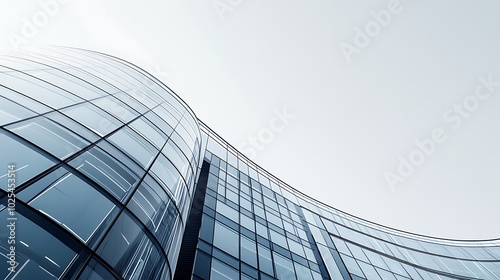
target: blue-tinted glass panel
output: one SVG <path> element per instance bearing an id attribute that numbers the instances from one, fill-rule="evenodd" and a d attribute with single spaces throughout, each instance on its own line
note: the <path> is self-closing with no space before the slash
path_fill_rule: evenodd
<path id="1" fill-rule="evenodd" d="M 257 267 L 257 254 L 256 245 L 255 241 L 252 240 L 246 237 L 241 235 L 240 237 L 241 243 L 240 242 L 241 250 L 241 260 L 253 266 L 253 267 Z"/>
<path id="2" fill-rule="evenodd" d="M 107 96 L 102 98 L 101 98 L 91 102 L 106 112 L 112 115 L 123 122 L 126 123 L 130 121 L 138 115 L 138 113 L 120 101 L 115 98 L 111 96 Z"/>
<path id="3" fill-rule="evenodd" d="M 236 222 L 238 222 L 239 214 L 237 211 L 220 201 L 217 201 L 217 212 L 222 214 L 223 215 Z"/>
<path id="4" fill-rule="evenodd" d="M 15 91 L 23 93 L 56 109 L 71 105 L 83 100 L 75 96 L 35 78 L 18 72 L 9 72 L 8 74 L 0 72 L 0 80 L 2 81 L 2 85 Z M 6 68 L 0 67 L 2 69 Z"/>
<path id="5" fill-rule="evenodd" d="M 35 115 L 35 113 L 16 103 L 0 95 L 0 125 L 4 125 L 18 120 L 27 118 Z"/>
<path id="6" fill-rule="evenodd" d="M 202 278 L 203 279 L 209 279 L 210 275 L 211 267 L 211 262 L 212 258 L 208 255 L 198 250 L 196 254 L 195 262 L 194 265 L 193 274 L 198 276 Z"/>
<path id="7" fill-rule="evenodd" d="M 36 144 L 38 146 L 44 149 L 58 158 L 63 159 L 73 154 L 89 144 L 90 143 L 79 136 L 65 128 L 43 117 L 39 117 L 31 119 L 5 127 L 9 130 Z"/>
<path id="8" fill-rule="evenodd" d="M 212 265 L 210 279 L 217 280 L 238 280 L 239 278 L 239 272 L 233 268 L 222 262 L 216 259 L 212 259 Z"/>
<path id="9" fill-rule="evenodd" d="M 56 111 L 43 115 L 47 118 L 70 130 L 86 140 L 90 142 L 94 142 L 101 138 L 97 136 L 97 134 L 93 132 L 84 126 L 59 112 Z"/>
<path id="10" fill-rule="evenodd" d="M 184 139 L 180 137 L 178 133 L 175 130 L 171 135 L 171 139 L 179 148 L 182 152 L 187 158 L 191 158 L 193 155 L 194 147 L 188 147 Z"/>
<path id="11" fill-rule="evenodd" d="M 173 130 L 172 126 L 166 123 L 166 122 L 153 112 L 149 112 L 144 115 L 144 117 L 145 117 L 152 123 L 161 131 L 166 135 L 169 136 L 173 131 Z"/>
<path id="12" fill-rule="evenodd" d="M 382 279 L 387 280 L 396 280 L 395 276 L 391 273 L 390 272 L 376 267 L 375 269 L 376 269 L 379 274 L 382 278 Z"/>
<path id="13" fill-rule="evenodd" d="M 172 141 L 168 141 L 164 148 L 163 147 L 162 151 L 167 158 L 172 162 L 180 173 L 185 176 L 188 170 L 190 172 L 190 168 L 188 160 L 178 147 Z"/>
<path id="14" fill-rule="evenodd" d="M 18 141 L 9 136 L 0 130 L 0 164 L 3 168 L 0 172 L 0 188 L 7 190 L 7 166 L 11 164 L 15 164 L 17 170 L 15 174 L 16 178 L 16 185 L 19 186 L 24 182 L 55 164 L 54 162 L 50 160 L 39 152 L 31 148 L 22 140 Z"/>
<path id="15" fill-rule="evenodd" d="M 52 69 L 45 69 L 42 71 L 29 71 L 28 73 L 42 80 L 55 85 L 61 88 L 66 91 L 79 94 L 77 95 L 82 98 L 89 99 L 96 98 L 102 95 L 103 93 L 95 88 L 91 89 L 85 86 L 84 82 L 73 77 L 63 72 Z"/>
<path id="16" fill-rule="evenodd" d="M 13 101 L 18 103 L 35 112 L 39 113 L 43 113 L 47 112 L 51 110 L 48 106 L 44 105 L 36 100 L 28 97 L 27 96 L 31 96 L 29 94 L 26 96 L 0 85 L 0 95 Z"/>
<path id="17" fill-rule="evenodd" d="M 171 113 L 161 106 L 156 108 L 152 111 L 154 112 L 161 118 L 170 125 L 170 126 L 175 127 L 179 121 L 179 118 L 175 118 Z"/>
<path id="18" fill-rule="evenodd" d="M 71 249 L 60 241 L 55 236 L 31 221 L 19 212 L 16 212 L 16 236 L 15 253 L 18 264 L 14 273 L 8 271 L 7 255 L 10 254 L 10 246 L 13 244 L 7 244 L 7 237 L 0 238 L 0 258 L 1 264 L 0 275 L 1 279 L 12 279 L 15 274 L 17 279 L 56 279 L 61 276 L 63 272 L 77 254 Z M 8 211 L 9 210 L 5 209 L 0 212 L 0 219 L 7 223 Z"/>
<path id="19" fill-rule="evenodd" d="M 113 134 L 107 140 L 112 143 L 124 153 L 128 155 L 132 158 L 144 168 L 148 167 L 158 152 L 159 151 L 155 148 L 148 142 L 128 127 L 121 129 Z"/>
<path id="20" fill-rule="evenodd" d="M 106 225 L 116 214 L 116 211 L 112 211 L 117 207 L 111 201 L 83 180 L 68 171 L 64 176 L 51 184 L 38 196 L 33 199 L 29 204 L 57 222 L 75 235 L 84 242 L 88 242 L 93 235 L 102 231 L 101 227 Z"/>
<path id="21" fill-rule="evenodd" d="M 78 279 L 83 280 L 99 280 L 114 279 L 118 279 L 111 272 L 95 259 L 91 259 Z"/>
<path id="22" fill-rule="evenodd" d="M 378 280 L 381 279 L 379 275 L 376 271 L 374 267 L 371 265 L 361 261 L 358 261 L 358 263 L 365 275 L 366 275 L 367 279 L 374 279 Z"/>
<path id="23" fill-rule="evenodd" d="M 270 275 L 274 275 L 273 264 L 270 250 L 261 245 L 258 245 L 259 263 L 259 269 L 264 272 Z"/>
<path id="24" fill-rule="evenodd" d="M 364 277 L 363 273 L 359 266 L 354 258 L 348 256 L 343 254 L 341 254 L 341 257 L 345 264 L 349 272 L 353 274 L 357 275 L 361 277 Z"/>
<path id="25" fill-rule="evenodd" d="M 141 222 L 145 225 L 152 231 L 162 245 L 166 246 L 171 235 L 173 228 L 178 216 L 178 213 L 174 203 L 161 187 L 151 177 L 147 177 L 134 194 L 127 207 L 141 220 Z"/>
<path id="26" fill-rule="evenodd" d="M 133 167 L 134 165 L 130 159 L 124 158 L 120 161 L 96 146 L 69 162 L 69 164 L 87 176 L 118 199 L 123 200 L 133 187 L 138 183 L 139 177 L 135 172 L 131 171 L 128 167 Z M 115 156 L 120 155 L 114 152 Z"/>
<path id="27" fill-rule="evenodd" d="M 295 262 L 294 263 L 295 269 L 297 277 L 297 279 L 303 280 L 301 279 L 308 280 L 313 280 L 313 277 L 309 268 Z"/>
<path id="28" fill-rule="evenodd" d="M 177 170 L 167 158 L 161 153 L 156 160 L 151 168 L 151 170 L 160 182 L 164 184 L 164 185 L 171 193 L 177 200 L 178 196 L 178 188 L 182 186 L 181 177 Z"/>
<path id="29" fill-rule="evenodd" d="M 144 112 L 148 111 L 148 108 L 131 96 L 124 92 L 120 92 L 118 93 L 113 95 L 113 96 L 129 106 L 141 114 L 146 113 Z"/>
<path id="30" fill-rule="evenodd" d="M 158 279 L 162 273 L 163 265 L 167 260 L 149 238 L 144 229 L 134 220 L 130 216 L 124 212 L 120 216 L 96 252 L 120 273 L 125 279 Z"/>
<path id="31" fill-rule="evenodd" d="M 132 128 L 143 137 L 147 139 L 159 149 L 162 148 L 166 141 L 168 136 L 164 134 L 149 121 L 144 117 L 140 117 L 142 118 L 137 119 L 128 125 Z"/>
<path id="32" fill-rule="evenodd" d="M 74 106 L 67 109 L 62 110 L 63 113 L 84 125 L 94 132 L 101 136 L 106 135 L 120 126 L 121 124 L 118 120 L 113 117 L 90 103 L 85 103 L 85 104 Z"/>
<path id="33" fill-rule="evenodd" d="M 214 245 L 223 251 L 237 258 L 239 257 L 239 246 L 236 244 L 239 244 L 239 238 L 238 233 L 217 221 L 215 224 L 214 239 Z"/>
<path id="34" fill-rule="evenodd" d="M 273 252 L 275 271 L 276 269 L 276 277 L 279 279 L 296 279 L 292 262 L 290 259 L 284 257 L 277 253 Z"/>

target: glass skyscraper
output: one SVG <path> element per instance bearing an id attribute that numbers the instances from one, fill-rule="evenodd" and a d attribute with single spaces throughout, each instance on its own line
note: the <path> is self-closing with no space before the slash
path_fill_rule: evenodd
<path id="1" fill-rule="evenodd" d="M 140 68 L 118 58 L 91 51 L 58 47 L 45 47 L 0 51 L 0 220 L 3 224 L 0 231 L 1 279 L 326 279 L 500 279 L 500 240 L 468 241 L 437 239 L 392 229 L 353 216 L 324 204 L 287 185 L 245 157 L 198 119 L 190 108 L 166 86 Z"/>

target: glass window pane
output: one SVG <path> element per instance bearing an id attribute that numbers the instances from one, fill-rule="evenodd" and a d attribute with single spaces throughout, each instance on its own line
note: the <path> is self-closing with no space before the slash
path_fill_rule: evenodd
<path id="1" fill-rule="evenodd" d="M 352 253 L 353 257 L 357 258 L 356 259 L 364 261 L 368 263 L 370 262 L 363 252 L 361 248 L 358 246 L 351 243 L 346 243 Z M 334 242 L 336 242 L 335 239 Z"/>
<path id="2" fill-rule="evenodd" d="M 395 276 L 391 273 L 387 271 L 382 269 L 376 268 L 377 271 L 382 278 L 382 279 L 387 280 L 396 280 Z"/>
<path id="3" fill-rule="evenodd" d="M 150 184 L 143 181 L 128 204 L 128 208 L 131 209 L 134 214 L 147 226 L 152 225 L 154 229 L 158 226 L 157 222 L 161 216 L 161 210 L 164 209 L 166 204 L 172 200 L 169 197 L 161 187 L 153 179 L 149 177 Z M 154 190 L 150 185 L 151 183 L 154 187 Z"/>
<path id="4" fill-rule="evenodd" d="M 101 138 L 96 134 L 84 126 L 68 117 L 59 112 L 55 111 L 44 115 L 46 118 L 50 119 L 55 122 L 79 135 L 83 138 L 90 142 L 94 142 Z"/>
<path id="5" fill-rule="evenodd" d="M 311 275 L 311 271 L 309 268 L 295 262 L 294 261 L 295 270 L 297 275 L 297 279 L 313 280 L 313 276 Z"/>
<path id="6" fill-rule="evenodd" d="M 38 196 L 28 204 L 54 220 L 67 229 L 84 242 L 88 243 L 90 239 L 95 233 L 99 233 L 116 214 L 117 210 L 113 211 L 116 207 L 111 201 L 87 183 L 68 171 L 66 175 L 51 184 Z"/>
<path id="7" fill-rule="evenodd" d="M 101 136 L 106 135 L 120 126 L 121 124 L 119 121 L 107 113 L 100 109 L 90 103 L 86 103 L 79 105 L 75 106 L 62 110 L 62 114 L 63 113 L 89 128 L 91 130 Z"/>
<path id="8" fill-rule="evenodd" d="M 166 261 L 165 257 L 160 252 L 157 247 L 152 242 L 142 227 L 127 214 L 123 212 L 118 219 L 96 252 L 112 266 L 126 279 L 159 279 L 163 269 L 163 265 Z"/>
<path id="9" fill-rule="evenodd" d="M 270 230 L 271 239 L 273 242 L 286 249 L 288 249 L 288 247 L 286 239 L 283 235 L 273 230 Z"/>
<path id="10" fill-rule="evenodd" d="M 29 76 L 20 72 L 11 72 L 8 73 L 0 72 L 0 80 L 2 81 L 2 85 L 18 92 L 23 93 L 52 107 L 57 109 L 83 101 L 83 99 L 77 97 L 45 82 Z M 5 68 L 0 66 L 0 69 L 7 69 Z"/>
<path id="11" fill-rule="evenodd" d="M 145 225 L 152 231 L 158 240 L 165 248 L 172 233 L 174 225 L 178 221 L 177 217 L 179 216 L 174 203 L 156 181 L 150 177 L 146 177 L 145 181 L 141 185 L 134 194 L 127 207 L 141 220 L 141 222 Z"/>
<path id="12" fill-rule="evenodd" d="M 276 277 L 279 279 L 296 279 L 292 262 L 291 260 L 280 255 L 273 251 L 275 270 L 276 268 Z"/>
<path id="13" fill-rule="evenodd" d="M 227 205 L 220 201 L 217 201 L 217 212 L 221 214 L 238 223 L 239 213 L 235 210 Z"/>
<path id="14" fill-rule="evenodd" d="M 368 279 L 374 279 L 378 280 L 381 279 L 378 273 L 376 272 L 375 268 L 371 265 L 361 261 L 357 261 L 360 266 L 362 270 Z"/>
<path id="15" fill-rule="evenodd" d="M 239 272 L 222 262 L 216 259 L 213 259 L 212 262 L 211 274 L 210 279 L 217 280 L 238 280 L 239 278 Z"/>
<path id="16" fill-rule="evenodd" d="M 119 93 L 112 95 L 135 110 L 141 114 L 143 114 L 149 109 L 134 98 L 128 94 L 124 92 L 119 92 Z"/>
<path id="17" fill-rule="evenodd" d="M 259 269 L 264 272 L 271 275 L 274 275 L 273 267 L 273 263 L 271 258 L 271 254 L 270 250 L 261 245 L 258 245 L 259 263 Z"/>
<path id="18" fill-rule="evenodd" d="M 256 245 L 255 241 L 252 240 L 244 236 L 240 236 L 241 240 L 241 260 L 255 267 L 257 267 L 257 256 Z"/>
<path id="19" fill-rule="evenodd" d="M 112 143 L 124 153 L 128 155 L 135 160 L 144 168 L 148 167 L 153 160 L 156 155 L 159 151 L 143 138 L 136 133 L 135 133 L 131 128 L 127 127 L 122 129 L 111 135 L 107 140 Z"/>
<path id="20" fill-rule="evenodd" d="M 209 279 L 210 275 L 211 260 L 212 260 L 211 256 L 208 255 L 198 250 L 196 254 L 195 263 L 193 271 L 193 274 L 202 278 L 203 279 Z"/>
<path id="21" fill-rule="evenodd" d="M 180 190 L 179 190 L 183 185 L 181 182 L 181 177 L 177 170 L 167 158 L 161 153 L 156 160 L 151 168 L 151 170 L 158 181 L 164 184 L 165 188 L 171 191 L 172 196 L 176 199 L 180 198 L 179 194 Z"/>
<path id="22" fill-rule="evenodd" d="M 161 118 L 171 126 L 174 127 L 176 127 L 179 120 L 176 118 L 168 111 L 164 108 L 160 106 L 158 107 L 157 107 L 152 111 L 154 112 Z"/>
<path id="23" fill-rule="evenodd" d="M 223 160 L 226 160 L 227 153 L 227 149 L 220 144 L 216 141 L 211 138 L 209 138 L 207 144 L 207 150 L 212 153 L 216 155 Z"/>
<path id="24" fill-rule="evenodd" d="M 164 134 L 158 129 L 149 121 L 144 117 L 140 117 L 142 118 L 137 119 L 128 125 L 131 127 L 138 133 L 143 137 L 147 139 L 159 149 L 162 148 L 168 136 Z"/>
<path id="25" fill-rule="evenodd" d="M 145 117 L 155 125 L 161 131 L 166 135 L 168 136 L 173 132 L 173 128 L 163 120 L 157 115 L 156 114 L 152 112 L 149 112 L 144 115 L 144 117 Z"/>
<path id="26" fill-rule="evenodd" d="M 181 151 L 173 142 L 169 140 L 165 146 L 162 151 L 166 157 L 170 160 L 181 174 L 185 177 L 188 170 L 190 171 L 189 161 L 188 160 Z"/>
<path id="27" fill-rule="evenodd" d="M 239 246 L 236 244 L 239 244 L 239 238 L 238 233 L 229 228 L 222 224 L 217 221 L 215 224 L 214 239 L 214 245 L 223 251 L 239 259 Z"/>
<path id="28" fill-rule="evenodd" d="M 290 250 L 296 254 L 297 254 L 305 258 L 306 257 L 303 248 L 303 246 L 299 243 L 290 239 L 287 239 L 288 243 L 290 247 Z"/>
<path id="29" fill-rule="evenodd" d="M 28 210 L 22 210 L 19 204 L 16 208 L 16 244 L 16 260 L 19 264 L 16 270 L 17 275 L 15 279 L 55 279 L 59 277 L 70 263 L 72 259 L 76 256 L 76 252 L 56 238 L 54 234 L 48 232 L 30 220 L 22 213 Z M 7 244 L 7 238 L 0 238 L 0 261 L 3 263 L 0 275 L 4 279 L 10 279 L 13 275 L 6 277 L 8 275 L 6 255 L 10 253 L 6 250 L 12 245 Z M 8 210 L 4 209 L 0 214 L 0 219 L 7 222 L 8 214 Z"/>
<path id="30" fill-rule="evenodd" d="M 117 279 L 111 272 L 95 259 L 91 259 L 80 276 L 79 279 L 88 280 L 102 280 L 113 279 Z"/>
<path id="31" fill-rule="evenodd" d="M 134 166 L 133 162 L 129 159 L 122 163 L 98 147 L 94 147 L 73 160 L 69 162 L 69 164 L 101 186 L 118 199 L 123 200 L 130 191 L 139 182 L 139 176 L 128 168 Z M 119 153 L 117 150 L 115 155 Z"/>
<path id="32" fill-rule="evenodd" d="M 180 124 L 177 126 L 175 130 L 186 143 L 189 148 L 193 149 L 195 141 L 193 137 L 194 137 L 194 135 L 187 132 L 185 128 Z"/>
<path id="33" fill-rule="evenodd" d="M 82 149 L 90 143 L 74 133 L 56 123 L 53 122 L 43 117 L 36 117 L 38 118 L 31 119 L 5 127 L 9 130 L 23 137 L 57 157 L 63 159 Z"/>
<path id="34" fill-rule="evenodd" d="M 87 99 L 91 99 L 96 98 L 103 95 L 103 93 L 95 88 L 89 88 L 85 82 L 73 76 L 71 76 L 61 71 L 54 69 L 45 69 L 41 70 L 37 69 L 38 70 L 32 70 L 27 73 L 49 83 L 51 83 L 69 92 L 78 94 L 78 96 Z"/>
<path id="35" fill-rule="evenodd" d="M 2 85 L 0 85 L 0 95 L 1 95 L 19 104 L 22 104 L 27 108 L 35 112 L 40 113 L 44 113 L 49 111 L 52 110 L 52 109 L 34 99 L 29 98 L 19 93 L 7 88 Z"/>
<path id="36" fill-rule="evenodd" d="M 0 95 L 0 125 L 4 125 L 18 120 L 27 118 L 35 115 L 35 113 L 16 103 Z"/>
<path id="37" fill-rule="evenodd" d="M 340 254 L 342 259 L 344 262 L 349 272 L 358 276 L 363 277 L 365 276 L 354 258 L 347 256 L 343 254 Z"/>
<path id="38" fill-rule="evenodd" d="M 188 146 L 183 138 L 182 139 L 176 131 L 175 131 L 170 135 L 171 139 L 180 149 L 184 155 L 188 158 L 192 157 L 193 155 L 194 147 L 188 147 Z"/>
<path id="39" fill-rule="evenodd" d="M 130 121 L 139 114 L 133 110 L 129 107 L 117 99 L 111 96 L 107 96 L 102 98 L 101 98 L 91 102 L 106 112 L 126 123 Z"/>
<path id="40" fill-rule="evenodd" d="M 3 168 L 0 172 L 0 188 L 7 190 L 7 166 L 10 164 L 15 164 L 17 170 L 15 174 L 16 178 L 16 185 L 19 186 L 26 181 L 36 175 L 47 169 L 55 164 L 54 162 L 47 158 L 39 152 L 30 148 L 23 140 L 17 141 L 5 133 L 0 131 L 0 164 Z"/>

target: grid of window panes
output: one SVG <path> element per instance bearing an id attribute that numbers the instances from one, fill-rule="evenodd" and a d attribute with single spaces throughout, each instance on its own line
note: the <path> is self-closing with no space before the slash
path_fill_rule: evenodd
<path id="1" fill-rule="evenodd" d="M 185 222 L 191 203 L 191 196 L 199 168 L 201 136 L 195 115 L 166 87 L 153 77 L 134 65 L 116 58 L 89 51 L 55 47 L 25 48 L 18 51 L 2 50 L 0 56 L 0 167 L 0 219 L 7 222 L 7 166 L 15 163 L 16 171 L 16 271 L 11 273 L 6 267 L 10 246 L 4 225 L 1 230 L 0 249 L 2 261 L 0 279 L 77 279 L 170 279 L 176 264 Z"/>
<path id="2" fill-rule="evenodd" d="M 323 279 L 320 269 L 320 265 L 316 259 L 315 254 L 316 247 L 308 235 L 309 231 L 304 226 L 302 214 L 296 205 L 271 190 L 269 184 L 259 182 L 237 169 L 235 163 L 236 157 L 231 159 L 221 158 L 208 152 L 205 156 L 210 163 L 210 171 L 206 193 L 204 209 L 194 270 L 194 274 L 197 279 L 277 279 Z M 212 150 L 211 146 L 217 145 L 215 141 L 209 140 L 207 149 Z"/>
<path id="3" fill-rule="evenodd" d="M 209 276 L 221 279 L 314 279 L 319 278 L 348 279 L 500 279 L 500 249 L 498 240 L 481 242 L 468 242 L 436 239 L 400 232 L 361 220 L 320 203 L 291 188 L 254 164 L 235 150 L 203 123 L 202 132 L 210 136 L 207 145 L 205 160 L 210 162 L 210 172 L 204 211 L 193 277 L 205 278 Z"/>

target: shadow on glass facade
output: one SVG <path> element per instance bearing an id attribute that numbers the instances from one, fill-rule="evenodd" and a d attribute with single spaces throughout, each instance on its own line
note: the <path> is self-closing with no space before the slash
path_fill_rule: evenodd
<path id="1" fill-rule="evenodd" d="M 391 229 L 350 215 L 323 204 L 290 187 L 243 156 L 196 117 L 190 108 L 167 87 L 152 76 L 134 65 L 114 57 L 91 51 L 58 47 L 1 50 L 0 61 L 0 198 L 0 220 L 5 224 L 0 232 L 0 253 L 3 258 L 0 275 L 4 279 L 328 279 L 500 279 L 500 240 L 466 241 L 438 239 Z M 15 174 L 15 190 L 9 188 L 11 173 Z M 15 231 L 10 231 L 8 226 L 15 216 Z M 9 263 L 15 251 L 15 264 Z M 14 214 L 11 201 L 16 197 Z"/>

